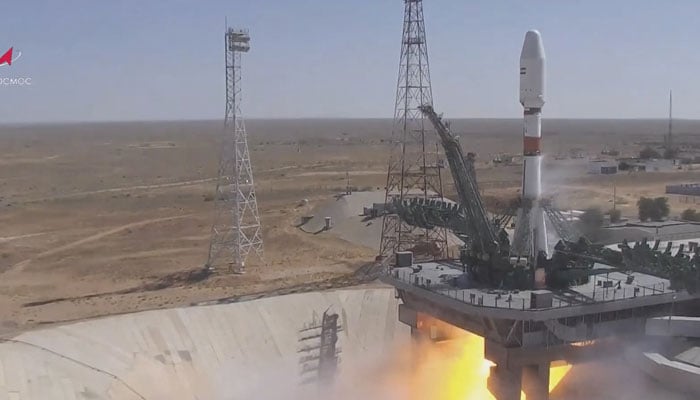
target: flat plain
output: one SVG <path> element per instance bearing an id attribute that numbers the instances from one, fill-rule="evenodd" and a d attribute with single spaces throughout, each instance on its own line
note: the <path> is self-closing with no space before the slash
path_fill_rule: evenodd
<path id="1" fill-rule="evenodd" d="M 221 270 L 203 281 L 190 281 L 187 274 L 205 265 L 214 206 L 211 200 L 215 189 L 222 124 L 217 121 L 192 121 L 83 124 L 0 125 L 0 335 L 41 325 L 148 309 L 172 307 L 236 296 L 271 292 L 306 284 L 330 282 L 352 273 L 373 260 L 378 250 L 364 241 L 348 240 L 332 233 L 310 234 L 296 228 L 300 219 L 345 190 L 348 175 L 352 186 L 361 191 L 383 191 L 391 142 L 391 121 L 383 119 L 325 120 L 247 120 L 249 140 L 265 242 L 265 259 L 250 261 L 245 275 L 233 275 Z M 602 149 L 616 149 L 632 157 L 649 142 L 660 142 L 667 122 L 658 120 L 553 120 L 544 122 L 545 190 L 562 208 L 611 207 L 614 185 L 617 193 L 616 202 L 625 215 L 635 216 L 638 196 L 662 196 L 666 184 L 674 182 L 697 182 L 700 174 L 688 166 L 668 172 L 624 173 L 612 176 L 588 175 L 586 159 L 563 159 L 562 155 L 579 152 L 587 157 L 601 157 Z M 520 120 L 454 120 L 452 126 L 466 152 L 476 152 L 480 188 L 491 202 L 518 196 L 521 166 L 517 162 L 508 165 L 492 163 L 493 158 L 507 154 L 517 155 L 522 145 Z M 676 141 L 700 146 L 700 121 L 675 121 Z M 689 206 L 672 200 L 672 213 L 676 215 Z M 454 198 L 449 173 L 445 172 L 445 192 Z"/>

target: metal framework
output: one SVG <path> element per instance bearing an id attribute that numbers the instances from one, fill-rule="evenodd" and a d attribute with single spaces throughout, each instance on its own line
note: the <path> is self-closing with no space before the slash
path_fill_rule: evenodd
<path id="1" fill-rule="evenodd" d="M 263 244 L 252 170 L 247 141 L 247 135 L 240 108 L 241 98 L 241 54 L 250 50 L 250 37 L 247 31 L 228 28 L 225 34 L 226 86 L 226 109 L 224 129 L 215 199 L 216 215 L 212 228 L 207 267 L 212 268 L 226 266 L 231 270 L 238 273 L 244 272 L 245 262 L 251 252 L 262 258 Z"/>
<path id="2" fill-rule="evenodd" d="M 391 144 L 392 148 L 390 156 L 387 177 L 385 203 L 390 204 L 414 198 L 431 199 L 442 199 L 443 193 L 440 173 L 441 163 L 436 135 L 430 132 L 420 108 L 423 104 L 433 106 L 422 0 L 404 0 L 404 17 L 402 41 Z M 385 214 L 383 219 L 380 255 L 385 258 L 391 256 L 398 251 L 413 250 L 417 257 L 427 255 L 437 258 L 447 258 L 447 231 L 443 226 L 429 229 L 412 226 L 401 220 L 396 213 Z"/>
<path id="3" fill-rule="evenodd" d="M 314 312 L 312 322 L 306 325 L 299 331 L 300 335 L 299 341 L 301 345 L 298 351 L 302 355 L 299 360 L 301 371 L 302 383 L 306 384 L 314 382 L 322 386 L 331 384 L 334 379 L 339 363 L 339 355 L 341 351 L 338 345 L 338 333 L 343 330 L 338 320 L 340 315 L 329 310 L 324 311 L 321 322 L 319 322 Z"/>
<path id="4" fill-rule="evenodd" d="M 449 130 L 447 125 L 435 111 L 432 106 L 420 106 L 421 111 L 426 115 L 434 127 L 440 139 L 448 162 L 460 205 L 466 216 L 467 224 L 465 230 L 470 238 L 469 241 L 479 253 L 494 253 L 497 249 L 493 247 L 499 242 L 499 228 L 492 223 L 485 209 L 478 187 L 474 165 L 474 154 L 470 153 L 465 157 L 461 146 L 458 140 Z"/>

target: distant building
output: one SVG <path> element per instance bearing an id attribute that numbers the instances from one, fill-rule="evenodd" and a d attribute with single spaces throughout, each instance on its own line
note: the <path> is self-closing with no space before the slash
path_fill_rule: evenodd
<path id="1" fill-rule="evenodd" d="M 700 196 L 700 183 L 685 183 L 687 184 L 666 185 L 666 194 L 670 194 L 690 196 Z"/>
<path id="2" fill-rule="evenodd" d="M 618 165 L 617 161 L 611 160 L 593 160 L 589 162 L 589 174 L 602 174 L 606 175 L 615 174 L 618 172 Z"/>
<path id="3" fill-rule="evenodd" d="M 680 164 L 679 160 L 671 159 L 651 159 L 629 158 L 623 158 L 618 160 L 620 170 L 625 170 L 645 172 L 669 172 L 677 169 Z"/>

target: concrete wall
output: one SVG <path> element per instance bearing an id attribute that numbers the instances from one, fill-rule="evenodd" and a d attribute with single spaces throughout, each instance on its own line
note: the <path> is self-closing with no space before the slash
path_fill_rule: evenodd
<path id="1" fill-rule="evenodd" d="M 647 320 L 645 329 L 647 335 L 660 336 L 664 336 L 700 338 L 700 318 L 695 317 L 672 316 L 669 321 L 669 317 L 663 317 L 651 318 Z"/>
<path id="2" fill-rule="evenodd" d="M 637 367 L 645 372 L 659 382 L 663 382 L 665 386 L 673 388 L 678 391 L 700 396 L 700 368 L 680 362 L 670 360 L 663 356 L 657 353 L 642 353 L 635 358 Z"/>
<path id="3" fill-rule="evenodd" d="M 339 314 L 343 330 L 340 334 L 341 370 L 376 361 L 375 357 L 391 350 L 392 345 L 409 337 L 407 327 L 397 321 L 397 304 L 393 289 L 359 289 L 292 295 L 233 304 L 152 311 L 93 320 L 21 334 L 12 342 L 0 343 L 0 400 L 59 399 L 255 399 L 289 399 L 294 397 L 289 391 L 300 382 L 300 329 L 311 320 L 314 312 L 319 316 L 330 307 Z"/>

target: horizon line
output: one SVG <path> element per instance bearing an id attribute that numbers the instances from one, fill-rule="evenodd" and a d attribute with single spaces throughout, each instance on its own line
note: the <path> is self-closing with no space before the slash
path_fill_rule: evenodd
<path id="1" fill-rule="evenodd" d="M 68 120 L 46 121 L 32 121 L 0 122 L 0 127 L 5 126 L 32 125 L 65 125 L 90 124 L 144 123 L 193 122 L 219 122 L 223 123 L 225 119 L 199 118 L 194 118 L 190 119 L 147 119 L 111 120 L 107 119 L 103 120 Z M 393 117 L 243 117 L 244 121 L 272 121 L 329 120 L 393 120 Z M 599 118 L 591 117 L 551 117 L 549 118 L 543 118 L 543 121 L 549 120 L 562 121 L 562 120 L 573 121 L 668 121 L 668 118 L 660 117 L 655 118 L 647 117 L 623 117 L 619 118 L 603 117 Z M 514 117 L 443 117 L 444 119 L 449 120 L 522 120 L 522 118 Z M 673 121 L 700 121 L 700 118 L 673 118 Z"/>

